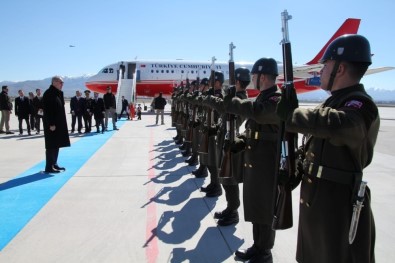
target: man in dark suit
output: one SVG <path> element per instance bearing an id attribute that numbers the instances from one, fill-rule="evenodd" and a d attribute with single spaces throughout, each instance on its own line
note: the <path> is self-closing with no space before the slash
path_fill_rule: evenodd
<path id="1" fill-rule="evenodd" d="M 36 89 L 36 95 L 33 99 L 33 106 L 34 114 L 36 118 L 35 123 L 36 127 L 36 134 L 40 134 L 40 123 L 43 117 L 43 107 L 42 102 L 41 89 L 37 88 L 39 89 Z"/>
<path id="2" fill-rule="evenodd" d="M 129 104 L 128 99 L 127 101 L 123 95 L 122 97 L 122 109 L 120 114 L 118 118 L 119 119 L 120 119 L 124 111 L 125 113 L 126 111 L 127 119 L 130 120 L 130 117 L 128 111 Z"/>
<path id="3" fill-rule="evenodd" d="M 80 91 L 76 91 L 76 96 L 72 97 L 70 103 L 70 107 L 72 116 L 71 133 L 73 133 L 75 129 L 76 119 L 78 122 L 78 127 L 77 125 L 78 131 L 78 133 L 82 133 L 81 128 L 82 130 L 82 118 L 84 111 L 85 100 L 81 97 L 81 93 Z"/>
<path id="4" fill-rule="evenodd" d="M 87 133 L 91 132 L 93 108 L 92 103 L 92 99 L 90 96 L 90 90 L 85 90 L 84 93 L 85 93 L 84 104 L 84 115 L 83 115 L 85 127 L 85 133 Z"/>
<path id="5" fill-rule="evenodd" d="M 29 121 L 29 116 L 31 113 L 31 107 L 29 98 L 26 96 L 24 96 L 24 94 L 23 90 L 19 90 L 18 92 L 19 96 L 15 100 L 15 115 L 18 116 L 19 126 L 19 135 L 23 135 L 22 123 L 24 119 L 26 121 L 28 134 L 31 135 L 31 129 Z"/>
<path id="6" fill-rule="evenodd" d="M 101 133 L 100 132 L 100 126 L 102 126 L 102 131 L 101 131 L 103 134 L 105 130 L 104 119 L 105 111 L 105 107 L 103 98 L 99 98 L 99 94 L 96 92 L 94 92 L 94 97 L 92 101 L 92 106 L 94 118 L 96 123 L 97 133 Z"/>
<path id="7" fill-rule="evenodd" d="M 62 90 L 63 84 L 63 79 L 59 76 L 53 76 L 50 87 L 43 93 L 43 108 L 44 112 L 43 119 L 44 133 L 46 153 L 46 162 L 45 173 L 58 173 L 66 168 L 58 166 L 57 159 L 58 161 L 59 148 L 64 147 L 70 147 L 70 141 L 68 133 L 67 123 L 64 105 L 64 99 Z"/>

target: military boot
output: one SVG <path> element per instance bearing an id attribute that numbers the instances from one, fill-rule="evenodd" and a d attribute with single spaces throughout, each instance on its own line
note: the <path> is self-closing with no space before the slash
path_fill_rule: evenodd
<path id="1" fill-rule="evenodd" d="M 270 249 L 267 249 L 263 251 L 260 251 L 247 262 L 251 263 L 273 263 L 273 261 L 272 254 Z"/>
<path id="2" fill-rule="evenodd" d="M 217 224 L 220 226 L 227 226 L 231 225 L 236 224 L 239 222 L 239 215 L 237 210 L 228 210 L 231 211 L 227 213 L 222 215 L 223 217 L 218 220 Z"/>
<path id="3" fill-rule="evenodd" d="M 220 184 L 215 184 L 210 190 L 206 191 L 206 197 L 214 197 L 221 196 L 222 194 L 222 188 Z"/>

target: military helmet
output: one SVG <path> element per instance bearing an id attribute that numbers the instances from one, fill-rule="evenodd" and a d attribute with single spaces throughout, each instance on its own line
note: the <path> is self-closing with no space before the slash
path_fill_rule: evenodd
<path id="1" fill-rule="evenodd" d="M 216 81 L 220 81 L 222 85 L 223 82 L 224 84 L 224 74 L 220 71 L 215 71 L 214 76 L 214 80 Z"/>
<path id="2" fill-rule="evenodd" d="M 337 38 L 330 43 L 320 61 L 322 63 L 328 60 L 333 60 L 353 62 L 368 63 L 369 65 L 372 63 L 371 58 L 371 54 L 369 41 L 364 37 L 360 35 L 354 34 L 347 34 L 349 35 L 344 35 Z"/>
<path id="3" fill-rule="evenodd" d="M 258 60 L 257 60 L 253 66 L 252 70 L 251 71 L 252 74 L 267 74 L 271 75 L 278 76 L 278 69 L 277 62 L 272 58 L 262 58 Z"/>
<path id="4" fill-rule="evenodd" d="M 200 85 L 203 85 L 208 86 L 209 85 L 209 81 L 208 78 L 203 78 L 200 83 Z"/>
<path id="5" fill-rule="evenodd" d="M 250 80 L 250 73 L 249 69 L 248 69 L 244 67 L 240 67 L 242 68 L 237 68 L 235 71 L 235 79 L 241 81 L 249 82 Z"/>

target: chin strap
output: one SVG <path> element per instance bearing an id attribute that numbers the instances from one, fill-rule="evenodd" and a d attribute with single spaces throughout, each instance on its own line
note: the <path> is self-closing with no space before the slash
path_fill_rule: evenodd
<path id="1" fill-rule="evenodd" d="M 336 60 L 335 64 L 332 71 L 330 75 L 329 83 L 328 84 L 327 91 L 329 91 L 329 93 L 332 89 L 333 83 L 336 76 L 336 73 L 339 67 L 340 63 L 340 61 L 338 60 Z"/>

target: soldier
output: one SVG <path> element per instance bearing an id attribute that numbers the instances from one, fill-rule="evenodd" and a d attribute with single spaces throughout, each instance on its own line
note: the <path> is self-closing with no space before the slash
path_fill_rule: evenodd
<path id="1" fill-rule="evenodd" d="M 198 122 L 197 126 L 198 132 L 196 136 L 197 144 L 197 149 L 199 155 L 199 150 L 203 135 L 203 131 L 205 119 L 204 116 L 205 111 L 203 106 L 201 105 L 202 95 L 208 94 L 207 93 L 209 86 L 209 82 L 208 78 L 203 78 L 200 83 L 199 91 L 199 95 L 195 98 L 195 103 L 197 103 L 198 107 L 197 112 L 198 118 Z M 192 170 L 192 174 L 196 176 L 198 178 L 203 178 L 208 176 L 208 174 L 207 167 L 205 163 L 202 163 L 202 158 L 199 157 L 199 162 L 200 164 L 198 169 L 193 171 Z"/>
<path id="2" fill-rule="evenodd" d="M 237 210 L 240 205 L 238 182 L 242 182 L 242 169 L 236 169 L 242 165 L 242 152 L 239 153 L 231 155 L 230 161 L 235 169 L 232 170 L 232 174 L 227 174 L 223 177 L 219 178 L 225 191 L 225 195 L 227 202 L 227 207 L 222 211 L 214 213 L 214 218 L 218 219 L 217 224 L 221 226 L 226 226 L 238 223 L 239 221 L 239 215 Z M 209 103 L 211 107 L 215 108 L 219 112 L 221 112 L 221 123 L 217 133 L 217 152 L 218 156 L 217 158 L 219 167 L 221 165 L 221 161 L 223 157 L 223 149 L 226 148 L 225 138 L 227 126 L 226 128 L 226 119 L 227 115 L 224 110 L 223 99 L 215 97 L 212 97 Z M 239 68 L 235 70 L 235 77 L 236 85 L 228 89 L 228 96 L 233 97 L 235 96 L 242 100 L 247 98 L 246 88 L 250 82 L 250 71 L 246 68 Z M 238 115 L 234 120 L 235 127 L 237 131 L 245 119 Z"/>
<path id="3" fill-rule="evenodd" d="M 210 183 L 205 187 L 201 187 L 201 191 L 206 193 L 206 197 L 216 197 L 222 195 L 222 189 L 218 177 L 218 160 L 217 151 L 218 153 L 216 138 L 217 133 L 220 126 L 221 125 L 220 112 L 214 109 L 212 109 L 211 123 L 207 123 L 208 141 L 208 148 L 207 163 L 206 163 L 208 170 L 210 173 Z M 203 105 L 207 106 L 211 108 L 210 104 L 210 100 L 211 96 L 218 98 L 223 98 L 222 89 L 224 81 L 224 74 L 219 71 L 215 71 L 214 76 L 214 87 L 208 91 L 208 96 L 203 99 Z"/>
<path id="4" fill-rule="evenodd" d="M 198 138 L 200 138 L 198 128 L 199 123 L 197 118 L 198 112 L 198 107 L 196 98 L 199 96 L 198 84 L 199 83 L 195 80 L 191 82 L 191 93 L 186 97 L 187 102 L 188 100 L 190 113 L 189 118 L 187 135 L 189 143 L 189 150 L 191 154 L 191 157 L 184 161 L 190 166 L 194 166 L 198 164 Z M 185 153 L 188 154 L 188 148 Z"/>
<path id="5" fill-rule="evenodd" d="M 296 258 L 299 263 L 320 262 L 324 263 L 335 262 L 343 263 L 348 262 L 369 263 L 374 261 L 375 227 L 372 212 L 370 206 L 370 190 L 366 188 L 363 205 L 355 238 L 353 244 L 349 245 L 349 234 L 350 224 L 353 212 L 353 207 L 362 178 L 363 169 L 370 164 L 379 128 L 379 117 L 378 110 L 371 98 L 365 91 L 363 85 L 358 83 L 371 63 L 371 55 L 369 42 L 365 37 L 358 35 L 344 35 L 334 40 L 327 48 L 321 60 L 324 66 L 321 72 L 321 89 L 331 92 L 331 96 L 322 104 L 314 109 L 304 109 L 298 108 L 295 92 L 288 99 L 282 96 L 276 112 L 286 123 L 286 129 L 291 132 L 299 132 L 307 135 L 304 164 L 305 170 L 301 185 L 301 190 L 297 253 Z"/>
<path id="6" fill-rule="evenodd" d="M 271 58 L 261 58 L 254 63 L 252 70 L 252 81 L 256 89 L 261 90 L 255 101 L 243 100 L 236 98 L 225 97 L 224 103 L 226 112 L 237 114 L 248 118 L 245 125 L 246 130 L 236 138 L 235 143 L 231 145 L 232 152 L 237 152 L 245 149 L 244 156 L 243 202 L 244 206 L 244 214 L 245 220 L 251 222 L 253 226 L 253 237 L 254 243 L 249 249 L 236 251 L 235 255 L 242 260 L 251 260 L 248 262 L 272 262 L 272 257 L 271 250 L 274 244 L 275 234 L 271 227 L 273 216 L 274 205 L 275 175 L 276 168 L 275 163 L 277 152 L 277 146 L 278 132 L 280 120 L 275 112 L 276 107 L 280 94 L 275 83 L 278 72 L 277 62 Z"/>

